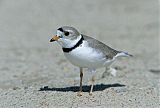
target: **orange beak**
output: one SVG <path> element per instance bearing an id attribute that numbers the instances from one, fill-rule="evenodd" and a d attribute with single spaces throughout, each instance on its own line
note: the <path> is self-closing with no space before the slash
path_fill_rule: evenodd
<path id="1" fill-rule="evenodd" d="M 54 36 L 53 36 L 51 40 L 50 41 L 50 42 L 57 41 L 59 38 L 60 37 L 56 35 Z"/>

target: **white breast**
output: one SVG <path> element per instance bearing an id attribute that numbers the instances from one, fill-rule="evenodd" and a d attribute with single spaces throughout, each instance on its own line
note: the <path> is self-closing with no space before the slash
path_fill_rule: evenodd
<path id="1" fill-rule="evenodd" d="M 83 43 L 78 47 L 74 49 L 70 52 L 68 53 L 64 53 L 64 54 L 69 61 L 74 65 L 78 66 L 79 67 L 90 68 L 94 68 L 103 67 L 106 60 L 105 56 L 103 56 L 103 54 L 88 46 L 87 41 L 83 41 Z"/>

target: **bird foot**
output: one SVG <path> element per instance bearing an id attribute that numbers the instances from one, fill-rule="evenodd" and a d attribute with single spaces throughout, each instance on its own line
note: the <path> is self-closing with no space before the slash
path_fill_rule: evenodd
<path id="1" fill-rule="evenodd" d="M 83 93 L 80 91 L 77 93 L 77 96 L 80 96 L 78 97 L 82 96 Z"/>
<path id="2" fill-rule="evenodd" d="M 92 96 L 93 95 L 92 92 L 89 92 L 89 95 Z"/>

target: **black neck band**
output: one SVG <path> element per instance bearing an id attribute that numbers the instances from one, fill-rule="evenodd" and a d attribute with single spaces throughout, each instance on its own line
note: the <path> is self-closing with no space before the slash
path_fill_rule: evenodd
<path id="1" fill-rule="evenodd" d="M 67 53 L 78 47 L 80 45 L 81 45 L 84 39 L 83 37 L 83 35 L 79 41 L 78 41 L 76 45 L 70 48 L 62 48 L 64 53 L 65 51 Z"/>

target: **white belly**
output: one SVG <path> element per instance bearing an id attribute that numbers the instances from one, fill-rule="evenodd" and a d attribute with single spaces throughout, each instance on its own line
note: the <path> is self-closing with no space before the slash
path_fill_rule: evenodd
<path id="1" fill-rule="evenodd" d="M 90 68 L 96 68 L 103 67 L 105 66 L 106 60 L 105 56 L 101 53 L 98 52 L 90 47 L 87 47 L 86 43 L 84 42 L 82 45 L 74 49 L 70 52 L 68 53 L 64 53 L 64 54 L 69 61 L 74 65 L 79 66 L 77 67 Z"/>

